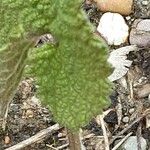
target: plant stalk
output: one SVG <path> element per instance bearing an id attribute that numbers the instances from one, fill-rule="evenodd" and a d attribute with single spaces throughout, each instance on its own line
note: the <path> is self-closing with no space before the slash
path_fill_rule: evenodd
<path id="1" fill-rule="evenodd" d="M 82 150 L 80 137 L 79 136 L 79 132 L 72 132 L 68 129 L 67 129 L 69 144 L 69 149 L 72 150 Z"/>

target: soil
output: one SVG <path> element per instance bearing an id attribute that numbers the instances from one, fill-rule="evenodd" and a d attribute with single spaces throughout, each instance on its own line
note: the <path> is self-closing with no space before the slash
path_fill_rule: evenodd
<path id="1" fill-rule="evenodd" d="M 114 82 L 114 86 L 113 91 L 110 95 L 111 105 L 104 111 L 110 111 L 105 115 L 104 120 L 108 129 L 108 135 L 110 138 L 114 137 L 130 124 L 144 113 L 144 111 L 150 108 L 150 95 L 139 96 L 139 92 L 144 90 L 145 85 L 150 84 L 150 48 L 143 48 L 136 52 L 129 53 L 128 58 L 133 61 L 133 63 L 126 76 L 121 80 Z M 7 127 L 5 131 L 0 133 L 0 150 L 4 150 L 4 149 L 16 144 L 34 135 L 41 130 L 51 126 L 55 124 L 52 114 L 46 107 L 41 105 L 39 100 L 35 96 L 38 89 L 35 84 L 33 80 L 29 78 L 25 78 L 20 84 L 10 106 L 7 123 Z M 97 117 L 91 120 L 89 124 L 82 128 L 83 143 L 87 150 L 104 150 L 103 131 Z M 67 149 L 67 145 L 68 142 L 66 130 L 62 127 L 41 141 L 37 143 L 30 145 L 22 150 L 37 150 L 44 149 L 42 150 L 56 149 L 60 146 L 66 145 L 59 149 Z M 124 136 L 131 132 L 135 135 L 139 134 L 139 128 L 142 137 L 146 138 L 149 148 L 150 146 L 150 124 L 147 123 L 147 119 L 145 116 L 141 121 L 136 123 L 127 130 L 122 136 Z M 130 20 L 125 18 L 130 28 L 135 18 L 150 18 L 150 5 L 142 5 L 142 0 L 134 0 L 134 11 L 130 16 Z M 82 6 L 86 13 L 89 19 L 94 26 L 97 26 L 100 18 L 104 12 L 99 11 L 94 3 L 90 3 L 85 1 Z M 114 142 L 111 143 L 111 149 L 114 145 Z M 135 86 L 130 86 L 132 82 Z M 129 45 L 128 41 L 125 45 Z M 134 91 L 132 94 L 132 90 Z"/>

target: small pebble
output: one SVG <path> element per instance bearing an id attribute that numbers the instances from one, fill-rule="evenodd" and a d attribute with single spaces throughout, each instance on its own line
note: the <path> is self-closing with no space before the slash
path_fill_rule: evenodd
<path id="1" fill-rule="evenodd" d="M 129 39 L 130 40 L 130 44 L 135 45 L 137 45 L 139 47 L 143 47 L 147 48 L 150 47 L 150 19 L 146 19 L 142 20 L 140 19 L 136 19 L 138 20 L 135 20 L 132 26 Z"/>
<path id="2" fill-rule="evenodd" d="M 130 107 L 134 107 L 135 105 L 134 101 L 133 100 L 129 100 L 129 105 Z"/>
<path id="3" fill-rule="evenodd" d="M 122 119 L 122 120 L 124 123 L 128 123 L 129 121 L 129 117 L 127 116 Z"/>
<path id="4" fill-rule="evenodd" d="M 129 108 L 129 113 L 132 114 L 136 111 L 134 110 L 136 109 L 132 108 L 130 110 Z"/>
<path id="5" fill-rule="evenodd" d="M 146 32 L 150 32 L 150 19 L 146 19 L 141 21 L 137 24 L 137 30 L 145 31 Z"/>
<path id="6" fill-rule="evenodd" d="M 100 19 L 99 26 L 98 24 L 97 30 L 105 39 L 108 43 L 110 45 L 120 45 L 121 43 L 125 43 L 129 34 L 128 32 L 129 28 L 126 23 L 124 19 L 121 15 L 117 13 L 112 13 L 108 12 L 104 14 L 103 14 L 101 18 Z"/>
<path id="7" fill-rule="evenodd" d="M 125 117 L 128 113 L 126 112 L 124 113 Z"/>
<path id="8" fill-rule="evenodd" d="M 16 120 L 18 117 L 18 115 L 15 114 L 14 117 Z"/>
<path id="9" fill-rule="evenodd" d="M 131 18 L 132 17 L 128 16 L 127 15 L 126 20 L 130 20 Z"/>
<path id="10" fill-rule="evenodd" d="M 148 6 L 148 1 L 142 1 L 142 5 L 146 6 L 147 4 Z"/>
<path id="11" fill-rule="evenodd" d="M 121 146 L 118 150 L 138 150 L 137 137 L 136 136 L 132 136 L 128 138 Z M 142 137 L 140 138 L 141 144 L 141 150 L 146 150 L 147 144 L 146 140 Z M 118 141 L 114 142 L 117 143 L 117 142 Z"/>
<path id="12" fill-rule="evenodd" d="M 127 128 L 129 125 L 127 122 L 124 126 L 124 128 Z"/>
<path id="13" fill-rule="evenodd" d="M 41 111 L 45 114 L 49 114 L 49 113 L 48 109 L 45 108 Z"/>
<path id="14" fill-rule="evenodd" d="M 10 142 L 10 137 L 7 135 L 6 134 L 4 141 L 5 144 L 9 144 Z"/>
<path id="15" fill-rule="evenodd" d="M 29 109 L 26 111 L 26 115 L 28 118 L 32 118 L 34 115 L 33 111 Z"/>
<path id="16" fill-rule="evenodd" d="M 128 15 L 132 12 L 133 0 L 124 0 L 126 1 L 118 0 L 93 0 L 96 2 L 97 6 L 101 11 L 106 12 L 114 12 L 119 13 L 123 15 Z"/>
<path id="17" fill-rule="evenodd" d="M 64 136 L 64 134 L 63 133 L 59 133 L 58 136 L 60 138 Z"/>
<path id="18" fill-rule="evenodd" d="M 138 87 L 137 94 L 139 98 L 143 98 L 149 96 L 150 92 L 150 84 L 146 83 L 148 84 L 142 85 L 139 89 Z"/>

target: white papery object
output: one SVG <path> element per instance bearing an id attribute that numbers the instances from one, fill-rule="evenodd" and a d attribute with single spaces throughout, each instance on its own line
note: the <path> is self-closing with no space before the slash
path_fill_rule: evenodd
<path id="1" fill-rule="evenodd" d="M 130 65 L 131 67 L 132 62 L 131 60 L 127 60 L 127 56 L 126 56 L 130 51 L 134 51 L 137 50 L 137 46 L 133 45 L 129 46 L 122 47 L 112 51 L 110 54 L 110 55 L 107 61 L 111 64 L 113 68 L 115 68 L 113 72 L 108 78 L 110 81 L 114 81 L 119 79 L 125 75 L 129 69 Z"/>

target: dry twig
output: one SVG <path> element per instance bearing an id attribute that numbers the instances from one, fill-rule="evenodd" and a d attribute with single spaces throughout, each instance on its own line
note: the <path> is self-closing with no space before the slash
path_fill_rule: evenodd
<path id="1" fill-rule="evenodd" d="M 51 146 L 53 145 L 46 144 L 46 146 L 52 149 L 56 150 L 60 150 L 69 146 L 69 143 L 67 143 L 65 144 L 60 146 L 55 148 L 56 147 Z"/>
<path id="2" fill-rule="evenodd" d="M 132 134 L 132 132 L 128 134 L 116 145 L 114 147 L 112 150 L 116 150 L 129 138 Z"/>
<path id="3" fill-rule="evenodd" d="M 142 150 L 141 145 L 141 123 L 139 123 L 139 127 L 138 125 L 136 136 L 137 134 L 137 142 L 138 150 Z"/>
<path id="4" fill-rule="evenodd" d="M 109 147 L 109 142 L 106 129 L 105 126 L 104 119 L 103 121 L 103 116 L 101 115 L 100 117 L 101 127 L 103 131 L 104 138 L 105 146 L 105 150 L 110 150 Z"/>
<path id="5" fill-rule="evenodd" d="M 110 139 L 110 143 L 111 145 L 114 141 L 115 140 L 121 135 L 123 134 L 130 129 L 133 125 L 141 120 L 145 115 L 144 115 L 140 116 L 140 117 L 136 119 L 124 129 L 115 136 L 115 139 L 114 137 L 111 141 Z"/>
<path id="6" fill-rule="evenodd" d="M 59 124 L 56 124 L 52 126 L 47 128 L 48 129 L 44 129 L 39 132 L 35 135 L 17 144 L 13 146 L 6 149 L 4 150 L 20 150 L 30 145 L 42 140 L 44 138 L 50 135 L 50 133 L 54 132 L 52 131 L 57 131 L 59 128 Z"/>

